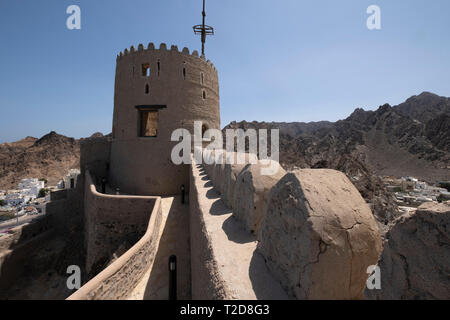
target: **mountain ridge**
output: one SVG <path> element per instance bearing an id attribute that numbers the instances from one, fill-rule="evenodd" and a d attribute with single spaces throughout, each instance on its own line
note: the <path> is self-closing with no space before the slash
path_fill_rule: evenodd
<path id="1" fill-rule="evenodd" d="M 367 110 L 358 107 L 345 119 L 334 122 L 293 122 L 289 123 L 233 121 L 222 129 L 280 129 L 280 163 L 288 170 L 299 168 L 327 168 L 339 170 L 347 174 L 363 196 L 371 205 L 379 221 L 386 223 L 392 220 L 398 214 L 393 196 L 387 193 L 379 176 L 413 176 L 430 183 L 450 179 L 450 99 L 427 92 L 419 94 L 396 106 L 385 104 L 374 110 Z M 422 121 L 416 120 L 420 116 Z"/>

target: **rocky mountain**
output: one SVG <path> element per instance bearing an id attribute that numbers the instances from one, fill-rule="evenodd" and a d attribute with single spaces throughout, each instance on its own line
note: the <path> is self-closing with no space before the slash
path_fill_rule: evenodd
<path id="1" fill-rule="evenodd" d="M 0 144 L 0 189 L 15 189 L 22 178 L 43 178 L 47 179 L 50 185 L 54 185 L 66 174 L 69 169 L 79 167 L 79 158 L 80 154 L 79 141 L 73 138 L 69 138 L 52 131 L 39 139 L 32 137 L 28 137 L 17 142 Z"/>
<path id="2" fill-rule="evenodd" d="M 76 139 L 64 136 L 52 131 L 39 139 L 30 136 L 16 142 L 0 144 L 0 190 L 15 189 L 20 181 L 25 178 L 42 178 L 47 180 L 49 185 L 55 185 L 67 173 L 69 169 L 78 169 L 80 156 L 80 142 L 86 139 L 91 139 L 105 137 L 101 132 L 97 132 L 86 138 Z"/>
<path id="3" fill-rule="evenodd" d="M 386 192 L 379 176 L 386 175 L 399 176 L 413 176 L 431 183 L 450 179 L 450 99 L 425 92 L 417 96 L 413 96 L 400 105 L 392 107 L 388 104 L 381 106 L 375 111 L 366 111 L 357 108 L 348 118 L 335 122 L 298 123 L 232 122 L 223 129 L 269 129 L 278 128 L 280 132 L 280 163 L 288 170 L 296 168 L 330 168 L 339 170 L 347 174 L 364 197 L 372 206 L 378 220 L 386 224 L 398 215 L 392 196 Z"/>
<path id="4" fill-rule="evenodd" d="M 425 123 L 436 117 L 436 115 L 444 114 L 448 115 L 449 111 L 450 103 L 450 98 L 442 97 L 428 92 L 424 92 L 417 96 L 413 96 L 400 105 L 396 106 L 396 111 L 401 114 L 407 116 Z"/>

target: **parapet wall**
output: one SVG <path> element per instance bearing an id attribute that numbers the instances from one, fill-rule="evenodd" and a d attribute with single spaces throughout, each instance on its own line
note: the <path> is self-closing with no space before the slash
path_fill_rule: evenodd
<path id="1" fill-rule="evenodd" d="M 101 194 L 96 189 L 89 171 L 85 172 L 85 198 L 84 202 L 85 210 L 85 243 L 87 252 L 86 259 L 86 271 L 89 273 L 97 273 L 103 269 L 106 263 L 117 249 L 122 246 L 128 246 L 137 242 L 145 232 L 150 217 L 159 202 L 159 197 L 151 197 Z"/>
<path id="2" fill-rule="evenodd" d="M 381 237 L 374 217 L 368 206 L 356 188 L 342 172 L 325 169 L 302 169 L 288 173 L 271 189 L 258 238 L 258 250 L 265 258 L 268 267 L 289 295 L 301 300 L 332 299 L 361 299 L 368 275 L 367 268 L 376 264 L 381 251 Z"/>
<path id="3" fill-rule="evenodd" d="M 84 139 L 80 144 L 80 170 L 82 178 L 87 169 L 91 174 L 91 176 L 100 178 L 107 178 L 109 173 L 110 161 L 111 143 L 111 139 L 107 137 L 100 138 L 94 138 Z M 84 181 L 81 181 L 80 185 L 84 188 Z"/>
<path id="4" fill-rule="evenodd" d="M 266 176 L 260 171 L 268 162 L 257 162 L 236 166 L 217 163 L 203 165 L 205 173 L 213 182 L 198 181 L 194 173 L 191 177 L 191 240 L 193 268 L 193 281 L 197 276 L 201 287 L 197 291 L 193 283 L 193 297 L 197 294 L 202 298 L 214 298 L 224 293 L 232 295 L 236 290 L 245 291 L 224 268 L 230 262 L 221 262 L 220 257 L 233 250 L 235 240 L 241 243 L 254 241 L 258 243 L 253 258 L 261 257 L 273 278 L 277 280 L 290 298 L 303 299 L 361 299 L 368 275 L 367 268 L 376 264 L 381 250 L 381 237 L 372 212 L 356 188 L 343 173 L 335 170 L 310 169 L 286 173 L 281 167 L 271 175 Z M 239 247 L 228 258 L 233 261 L 231 269 L 236 270 L 248 260 L 248 248 Z M 267 283 L 258 289 L 259 280 L 254 275 L 251 285 L 256 296 L 260 299 L 264 289 L 270 290 Z M 209 162 L 223 151 L 207 152 L 204 157 Z M 218 221 L 215 215 L 230 216 L 226 221 Z M 204 188 L 214 186 L 204 197 Z M 223 230 L 228 237 L 217 239 Z M 244 233 L 236 231 L 236 224 L 240 225 Z M 250 273 L 256 268 L 250 264 Z M 210 204 L 215 196 L 217 201 Z M 221 287 L 215 287 L 215 283 L 219 283 Z M 245 283 L 245 276 L 240 279 Z M 193 172 L 199 169 L 194 166 Z M 205 274 L 210 276 L 207 280 Z"/>
<path id="5" fill-rule="evenodd" d="M 127 230 L 133 232 L 143 226 L 147 226 L 145 233 L 139 241 L 109 266 L 72 295 L 68 300 L 114 300 L 126 298 L 136 286 L 144 274 L 153 264 L 159 243 L 160 230 L 162 226 L 161 197 L 153 197 L 112 196 L 100 194 L 96 191 L 91 179 L 89 172 L 85 174 L 90 188 L 86 188 L 88 205 L 87 214 L 93 217 L 89 219 L 88 236 L 93 237 L 88 240 L 88 253 L 90 249 L 90 262 L 99 255 L 102 250 L 110 252 L 119 241 L 120 235 L 114 235 L 114 230 Z"/>
<path id="6" fill-rule="evenodd" d="M 72 232 L 77 232 L 81 239 L 83 234 L 79 234 L 81 232 L 83 223 L 83 197 L 81 184 L 74 189 L 67 189 L 54 192 L 51 192 L 51 201 L 46 204 L 46 214 L 52 226 L 58 234 L 66 236 Z M 78 177 L 77 183 L 79 183 L 82 177 Z"/>
<path id="7" fill-rule="evenodd" d="M 192 300 L 231 300 L 236 299 L 251 300 L 260 299 L 265 300 L 288 299 L 287 295 L 276 280 L 272 277 L 266 266 L 263 258 L 256 250 L 257 243 L 255 237 L 246 231 L 240 223 L 233 218 L 231 210 L 224 204 L 201 165 L 192 164 L 191 168 L 189 201 L 190 209 L 191 269 L 192 278 L 191 282 L 192 294 Z"/>
<path id="8" fill-rule="evenodd" d="M 199 56 L 198 50 L 194 50 L 191 55 L 189 48 L 185 47 L 180 52 L 177 45 L 173 45 L 171 46 L 170 50 L 167 49 L 167 45 L 165 43 L 161 43 L 159 49 L 156 49 L 154 43 L 149 43 L 145 49 L 144 44 L 139 44 L 137 51 L 134 46 L 131 46 L 130 49 L 126 48 L 123 52 L 120 52 L 117 56 L 117 60 L 120 61 L 137 53 L 138 54 L 141 52 L 149 52 L 158 51 L 162 53 L 172 53 L 183 54 L 183 55 L 201 59 L 202 60 L 217 73 L 216 68 L 210 60 L 206 60 L 205 56 Z"/>

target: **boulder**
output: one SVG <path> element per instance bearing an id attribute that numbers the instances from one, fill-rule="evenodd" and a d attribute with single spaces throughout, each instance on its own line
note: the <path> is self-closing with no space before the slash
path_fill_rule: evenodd
<path id="1" fill-rule="evenodd" d="M 255 164 L 249 164 L 244 167 L 237 177 L 235 185 L 233 204 L 233 216 L 238 220 L 242 221 L 247 231 L 257 234 L 262 220 L 270 191 L 273 186 L 285 175 L 285 171 L 277 162 L 270 160 L 269 164 L 277 166 L 278 170 L 274 173 L 270 175 L 266 175 L 262 174 L 267 165 L 261 161 Z"/>
<path id="2" fill-rule="evenodd" d="M 450 299 L 450 202 L 437 204 L 431 202 L 421 205 L 416 211 L 405 214 L 395 220 L 386 235 L 382 254 L 379 262 L 381 286 L 379 290 L 375 288 L 371 290 L 366 288 L 365 295 L 367 299 L 439 299 L 446 300 Z"/>
<path id="3" fill-rule="evenodd" d="M 382 247 L 381 236 L 372 212 L 358 191 L 346 176 L 339 171 L 323 169 L 304 169 L 288 173 L 273 187 L 258 237 L 258 251 L 264 256 L 267 266 L 291 297 L 299 299 L 361 299 L 368 275 L 367 268 L 377 263 Z"/>

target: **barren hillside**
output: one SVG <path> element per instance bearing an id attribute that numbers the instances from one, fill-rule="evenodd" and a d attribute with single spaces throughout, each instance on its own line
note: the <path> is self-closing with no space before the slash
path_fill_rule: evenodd
<path id="1" fill-rule="evenodd" d="M 31 137 L 12 143 L 8 143 L 0 144 L 0 189 L 15 189 L 22 178 L 43 178 L 47 179 L 50 185 L 54 185 L 66 174 L 69 169 L 79 167 L 79 158 L 80 154 L 79 147 L 79 142 L 75 139 L 66 137 L 53 132 L 51 132 L 39 139 Z"/>
<path id="2" fill-rule="evenodd" d="M 426 92 L 410 98 L 404 103 L 393 107 L 386 104 L 373 111 L 355 110 L 347 119 L 334 122 L 298 123 L 233 122 L 224 128 L 261 129 L 280 128 L 280 162 L 288 170 L 295 168 L 332 168 L 346 173 L 367 201 L 372 204 L 379 221 L 384 222 L 390 221 L 397 214 L 395 205 L 390 194 L 385 191 L 379 175 L 414 176 L 430 183 L 450 179 L 450 99 Z"/>

